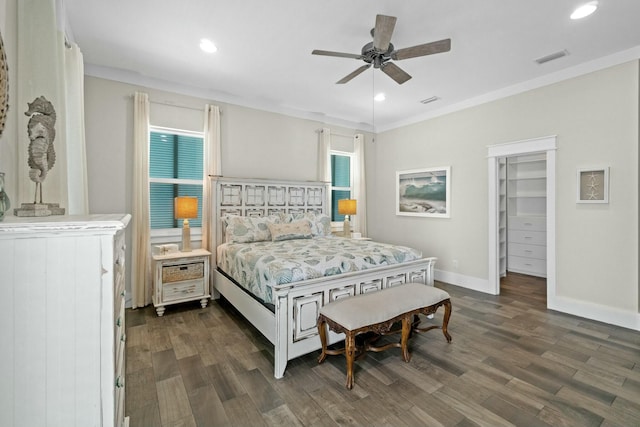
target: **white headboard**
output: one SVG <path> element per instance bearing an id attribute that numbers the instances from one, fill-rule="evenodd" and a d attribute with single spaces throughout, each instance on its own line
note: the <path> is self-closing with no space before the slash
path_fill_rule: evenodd
<path id="1" fill-rule="evenodd" d="M 215 248 L 223 242 L 224 237 L 221 218 L 226 214 L 245 216 L 265 216 L 277 213 L 301 213 L 305 212 L 328 213 L 328 198 L 330 194 L 330 183 L 314 181 L 295 181 L 221 177 L 211 176 L 211 208 L 210 217 L 212 222 L 210 241 L 213 245 L 211 250 L 215 253 Z"/>

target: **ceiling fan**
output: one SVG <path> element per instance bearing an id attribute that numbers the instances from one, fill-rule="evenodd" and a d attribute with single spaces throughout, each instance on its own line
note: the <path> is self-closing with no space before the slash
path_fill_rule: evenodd
<path id="1" fill-rule="evenodd" d="M 446 39 L 396 50 L 390 42 L 397 18 L 392 16 L 377 15 L 375 26 L 371 31 L 373 41 L 366 44 L 362 47 L 361 54 L 356 54 L 319 50 L 313 50 L 311 54 L 358 59 L 366 63 L 337 82 L 337 84 L 345 84 L 372 66 L 381 70 L 399 84 L 403 84 L 412 77 L 390 60 L 396 61 L 449 51 L 451 47 L 451 39 Z"/>

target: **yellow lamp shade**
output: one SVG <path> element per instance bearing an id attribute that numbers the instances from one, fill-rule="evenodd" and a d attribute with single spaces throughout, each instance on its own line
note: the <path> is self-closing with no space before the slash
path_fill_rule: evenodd
<path id="1" fill-rule="evenodd" d="M 341 199 L 343 200 L 338 200 L 338 213 L 342 215 L 355 215 L 356 213 L 356 200 L 354 199 Z"/>
<path id="2" fill-rule="evenodd" d="M 174 198 L 174 215 L 176 219 L 190 219 L 197 218 L 198 214 L 198 199 L 195 197 L 183 196 Z"/>

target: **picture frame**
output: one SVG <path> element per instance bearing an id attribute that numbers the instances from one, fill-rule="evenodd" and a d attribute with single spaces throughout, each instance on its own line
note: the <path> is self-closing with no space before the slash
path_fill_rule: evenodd
<path id="1" fill-rule="evenodd" d="M 577 198 L 576 203 L 609 203 L 609 167 L 594 167 L 592 168 L 579 168 L 577 171 Z"/>
<path id="2" fill-rule="evenodd" d="M 451 166 L 433 167 L 400 171 L 396 171 L 396 215 L 441 218 L 450 218 L 451 214 Z"/>

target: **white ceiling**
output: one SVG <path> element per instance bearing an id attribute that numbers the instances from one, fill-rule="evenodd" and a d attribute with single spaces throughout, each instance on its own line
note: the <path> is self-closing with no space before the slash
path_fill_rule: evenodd
<path id="1" fill-rule="evenodd" d="M 381 131 L 459 108 L 640 57 L 640 0 L 602 0 L 596 13 L 580 21 L 570 21 L 569 16 L 573 9 L 587 0 L 401 0 L 182 0 L 64 0 L 68 36 L 80 46 L 88 74 L 309 118 L 332 124 L 342 124 L 365 130 Z M 451 52 L 395 62 L 414 78 L 400 86 L 379 70 L 370 69 L 343 86 L 334 83 L 363 64 L 360 60 L 311 55 L 313 48 L 359 54 L 363 45 L 371 41 L 370 33 L 377 13 L 398 17 L 391 42 L 399 49 L 445 38 L 451 38 Z M 202 37 L 211 38 L 219 48 L 216 54 L 204 54 L 197 45 Z M 535 59 L 566 49 L 568 56 L 538 66 Z M 384 92 L 387 99 L 382 103 L 372 101 L 373 93 Z M 441 98 L 436 102 L 425 105 L 419 101 L 434 96 Z"/>

